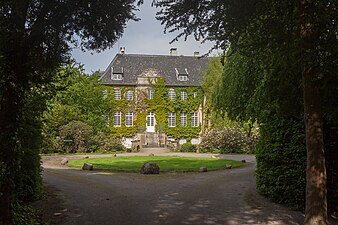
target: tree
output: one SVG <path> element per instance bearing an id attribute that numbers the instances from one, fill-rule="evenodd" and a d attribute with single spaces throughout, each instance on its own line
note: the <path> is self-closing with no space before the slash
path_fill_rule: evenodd
<path id="1" fill-rule="evenodd" d="M 335 65 L 337 53 L 334 47 L 337 45 L 336 16 L 337 5 L 336 1 L 328 0 L 317 2 L 311 0 L 293 1 L 268 1 L 260 0 L 248 1 L 244 0 L 238 1 L 225 1 L 188 0 L 184 1 L 154 1 L 156 6 L 163 7 L 158 14 L 158 18 L 165 26 L 165 30 L 170 32 L 182 30 L 173 41 L 193 34 L 197 40 L 216 40 L 216 47 L 226 48 L 230 44 L 233 51 L 238 52 L 242 55 L 250 57 L 262 57 L 266 59 L 270 56 L 281 55 L 280 59 L 289 60 L 291 64 L 297 64 L 301 70 L 303 85 L 304 118 L 306 130 L 307 150 L 307 162 L 306 215 L 305 224 L 327 224 L 326 201 L 326 179 L 324 146 L 322 128 L 322 116 L 321 109 L 326 106 L 322 104 L 321 97 L 323 93 L 322 82 L 335 71 L 330 64 Z M 270 64 L 269 59 L 262 62 L 268 69 L 281 70 L 288 75 L 288 65 L 272 61 L 272 66 L 266 66 Z M 292 52 L 280 52 L 288 49 Z M 289 58 L 285 58 L 282 54 L 286 54 Z"/>
<path id="2" fill-rule="evenodd" d="M 74 45 L 86 50 L 94 50 L 99 51 L 111 47 L 122 34 L 127 20 L 137 20 L 133 11 L 135 9 L 134 0 L 121 1 L 97 0 L 81 1 L 83 0 L 65 1 L 50 0 L 44 1 L 31 1 L 27 0 L 21 1 L 9 0 L 0 2 L 0 88 L 0 170 L 0 224 L 12 224 L 10 206 L 13 199 L 13 193 L 16 174 L 20 173 L 19 165 L 22 148 L 20 141 L 19 131 L 23 120 L 24 98 L 31 88 L 40 87 L 52 81 L 55 69 L 70 60 L 69 51 Z"/>
<path id="3" fill-rule="evenodd" d="M 104 117 L 104 115 L 110 115 L 112 109 L 112 105 L 108 98 L 104 98 L 105 87 L 99 84 L 97 74 L 89 75 L 84 74 L 81 69 L 73 65 L 60 69 L 60 71 L 67 75 L 67 76 L 54 83 L 55 89 L 55 93 L 52 99 L 48 101 L 48 107 L 43 116 L 43 135 L 44 144 L 42 150 L 44 152 L 59 151 L 57 148 L 58 144 L 57 139 L 60 135 L 60 128 L 65 125 L 74 120 L 81 121 L 91 126 L 95 135 L 99 132 L 106 133 L 108 129 L 107 122 Z"/>

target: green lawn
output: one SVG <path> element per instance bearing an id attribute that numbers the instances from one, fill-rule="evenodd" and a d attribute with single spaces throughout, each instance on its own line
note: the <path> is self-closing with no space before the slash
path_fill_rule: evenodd
<path id="1" fill-rule="evenodd" d="M 87 163 L 93 164 L 94 169 L 98 169 L 116 171 L 135 172 L 139 172 L 140 169 L 145 162 L 154 162 L 158 164 L 160 168 L 160 172 L 191 172 L 198 171 L 200 167 L 207 167 L 208 171 L 224 169 L 226 165 L 230 165 L 234 168 L 241 167 L 246 164 L 238 161 L 210 158 L 179 157 L 177 156 L 168 157 L 154 156 L 138 156 L 124 157 L 120 157 L 98 158 L 89 158 L 77 160 L 73 160 L 68 163 L 69 166 L 80 167 L 86 162 Z"/>

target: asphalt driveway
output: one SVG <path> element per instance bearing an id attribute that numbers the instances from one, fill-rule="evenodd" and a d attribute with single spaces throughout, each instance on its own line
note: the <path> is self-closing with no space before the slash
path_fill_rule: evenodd
<path id="1" fill-rule="evenodd" d="M 76 170 L 60 166 L 60 162 L 63 157 L 43 157 L 44 166 L 43 177 L 45 184 L 54 189 L 58 194 L 58 198 L 62 207 L 52 215 L 57 218 L 58 224 L 71 225 L 139 225 L 168 224 L 172 225 L 187 224 L 195 225 L 202 224 L 247 225 L 265 224 L 270 225 L 288 225 L 303 224 L 303 215 L 299 212 L 292 211 L 279 205 L 275 204 L 256 194 L 254 173 L 255 167 L 255 156 L 219 155 L 216 157 L 240 160 L 244 159 L 248 162 L 248 166 L 244 168 L 201 173 L 146 175 L 123 173 L 110 173 L 99 171 L 88 171 Z M 68 156 L 68 158 L 79 158 L 87 156 Z M 202 156 L 198 154 L 186 154 L 190 156 Z M 204 158 L 212 155 L 203 154 Z M 145 152 L 136 154 L 149 154 Z M 173 153 L 160 153 L 166 155 Z M 174 153 L 181 155 L 183 153 Z"/>

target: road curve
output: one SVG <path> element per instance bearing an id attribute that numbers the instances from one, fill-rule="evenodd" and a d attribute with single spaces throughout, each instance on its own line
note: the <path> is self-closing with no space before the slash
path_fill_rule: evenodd
<path id="1" fill-rule="evenodd" d="M 43 179 L 46 184 L 57 189 L 62 198 L 65 209 L 62 212 L 62 225 L 148 225 L 165 224 L 172 225 L 189 224 L 193 225 L 204 224 L 227 225 L 292 225 L 303 224 L 303 214 L 292 211 L 271 202 L 256 194 L 254 173 L 255 167 L 255 160 L 253 156 L 218 155 L 222 158 L 241 159 L 245 158 L 249 164 L 244 168 L 201 173 L 146 175 L 125 173 L 111 173 L 96 171 L 89 171 L 76 170 L 63 167 L 52 166 L 47 163 L 54 158 L 50 157 L 43 158 L 44 163 Z"/>

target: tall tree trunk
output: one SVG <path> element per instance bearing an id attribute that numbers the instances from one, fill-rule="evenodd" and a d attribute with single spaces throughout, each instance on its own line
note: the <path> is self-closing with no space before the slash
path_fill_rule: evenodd
<path id="1" fill-rule="evenodd" d="M 316 3 L 312 0 L 300 0 L 300 33 L 302 61 L 303 99 L 304 97 L 304 115 L 306 134 L 307 160 L 306 179 L 306 194 L 305 217 L 305 225 L 328 225 L 327 212 L 327 195 L 326 176 L 325 157 L 323 137 L 323 129 L 321 109 L 321 95 L 320 90 L 319 67 L 317 59 L 318 37 L 318 30 L 316 27 Z"/>
<path id="2" fill-rule="evenodd" d="M 321 114 L 320 88 L 312 76 L 316 76 L 309 71 L 307 72 L 303 72 L 304 104 L 304 110 L 306 134 L 307 158 L 306 183 L 306 197 L 305 220 L 305 225 L 327 225 L 327 198 L 326 175 L 325 158 L 323 138 L 323 134 Z"/>

